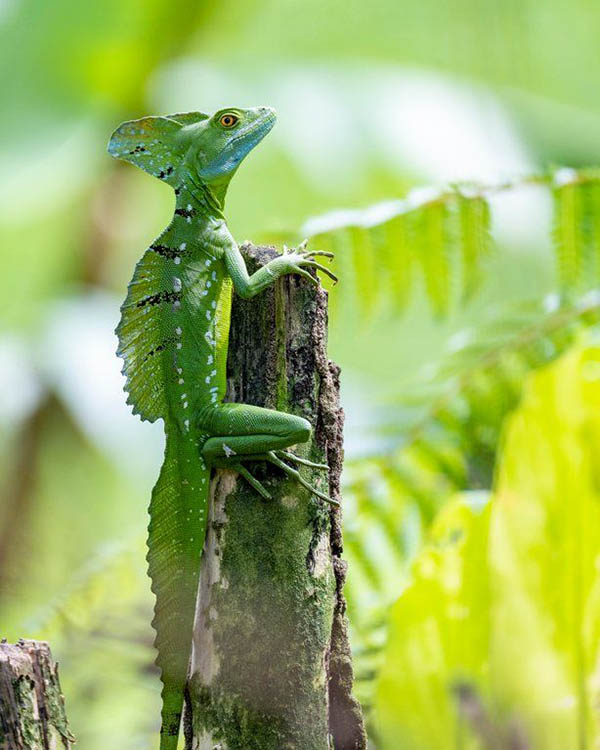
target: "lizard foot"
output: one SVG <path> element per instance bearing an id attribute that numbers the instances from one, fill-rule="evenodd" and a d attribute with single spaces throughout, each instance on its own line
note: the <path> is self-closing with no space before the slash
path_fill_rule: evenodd
<path id="1" fill-rule="evenodd" d="M 275 450 L 258 454 L 247 454 L 236 456 L 235 461 L 230 458 L 214 458 L 210 461 L 212 466 L 236 470 L 264 499 L 272 499 L 271 495 L 265 488 L 248 470 L 241 461 L 266 461 L 276 466 L 289 476 L 293 478 L 309 491 L 329 504 L 340 507 L 340 503 L 314 487 L 302 477 L 298 471 L 286 463 L 277 456 Z M 280 450 L 276 452 L 282 454 L 287 458 L 315 468 L 330 468 L 326 465 L 310 462 L 284 450 Z"/>
<path id="2" fill-rule="evenodd" d="M 320 271 L 332 279 L 334 283 L 338 283 L 338 277 L 327 268 L 314 259 L 319 256 L 328 258 L 331 261 L 335 255 L 329 251 L 307 250 L 308 239 L 300 243 L 296 249 L 291 249 L 283 244 L 283 255 L 291 255 L 296 258 L 295 262 L 297 267 L 294 270 L 294 272 L 306 277 L 318 286 L 319 284 L 318 280 L 302 269 L 311 268 Z"/>
<path id="3" fill-rule="evenodd" d="M 340 503 L 317 489 L 308 483 L 300 474 L 297 470 L 291 467 L 279 458 L 273 451 L 269 451 L 265 456 L 268 461 L 279 468 L 300 483 L 304 487 L 310 491 L 315 495 L 330 504 L 339 507 Z"/>

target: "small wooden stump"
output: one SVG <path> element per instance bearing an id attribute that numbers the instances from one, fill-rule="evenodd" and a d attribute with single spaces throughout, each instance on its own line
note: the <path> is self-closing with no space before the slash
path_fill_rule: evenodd
<path id="1" fill-rule="evenodd" d="M 57 664 L 53 661 L 48 643 L 21 639 L 16 645 L 0 642 L 0 750 L 58 750 L 72 747 L 74 739 L 69 730 L 63 696 L 60 689 Z"/>

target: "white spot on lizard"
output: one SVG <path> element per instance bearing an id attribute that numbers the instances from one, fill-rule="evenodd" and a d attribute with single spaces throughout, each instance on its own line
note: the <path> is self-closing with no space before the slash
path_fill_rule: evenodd
<path id="1" fill-rule="evenodd" d="M 222 445 L 225 454 L 228 459 L 231 455 L 236 455 L 236 452 L 234 450 L 224 443 Z"/>

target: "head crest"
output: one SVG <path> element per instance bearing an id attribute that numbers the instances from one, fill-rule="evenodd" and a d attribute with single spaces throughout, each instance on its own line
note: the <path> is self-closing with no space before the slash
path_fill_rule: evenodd
<path id="1" fill-rule="evenodd" d="M 184 140 L 178 137 L 182 128 L 199 122 L 210 117 L 202 112 L 190 112 L 188 113 L 179 113 L 166 116 L 153 116 L 125 122 L 116 129 L 109 140 L 108 151 L 113 157 L 128 161 L 169 184 L 176 187 L 178 180 L 176 174 L 187 147 Z"/>

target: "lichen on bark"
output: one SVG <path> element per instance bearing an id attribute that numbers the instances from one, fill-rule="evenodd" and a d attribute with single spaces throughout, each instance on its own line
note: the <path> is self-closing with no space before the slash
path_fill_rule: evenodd
<path id="1" fill-rule="evenodd" d="M 71 748 L 74 741 L 69 729 L 59 682 L 57 665 L 53 662 L 48 643 L 21 639 L 16 645 L 0 642 L 0 750 L 54 750 Z"/>
<path id="2" fill-rule="evenodd" d="M 187 750 L 359 750 L 367 746 L 360 709 L 351 692 L 352 674 L 342 589 L 345 570 L 342 558 L 340 514 L 272 467 L 257 463 L 250 468 L 274 497 L 267 502 L 232 471 L 217 471 L 212 481 L 208 531 L 202 563 L 185 722 Z M 310 443 L 295 447 L 299 455 L 330 464 L 329 476 L 318 470 L 301 469 L 308 480 L 338 499 L 342 452 L 342 415 L 338 399 L 338 370 L 326 357 L 327 293 L 292 275 L 281 280 L 253 301 L 234 300 L 228 366 L 228 399 L 279 409 L 306 417 L 315 427 Z M 251 272 L 274 255 L 275 250 L 248 246 L 242 249 Z"/>

